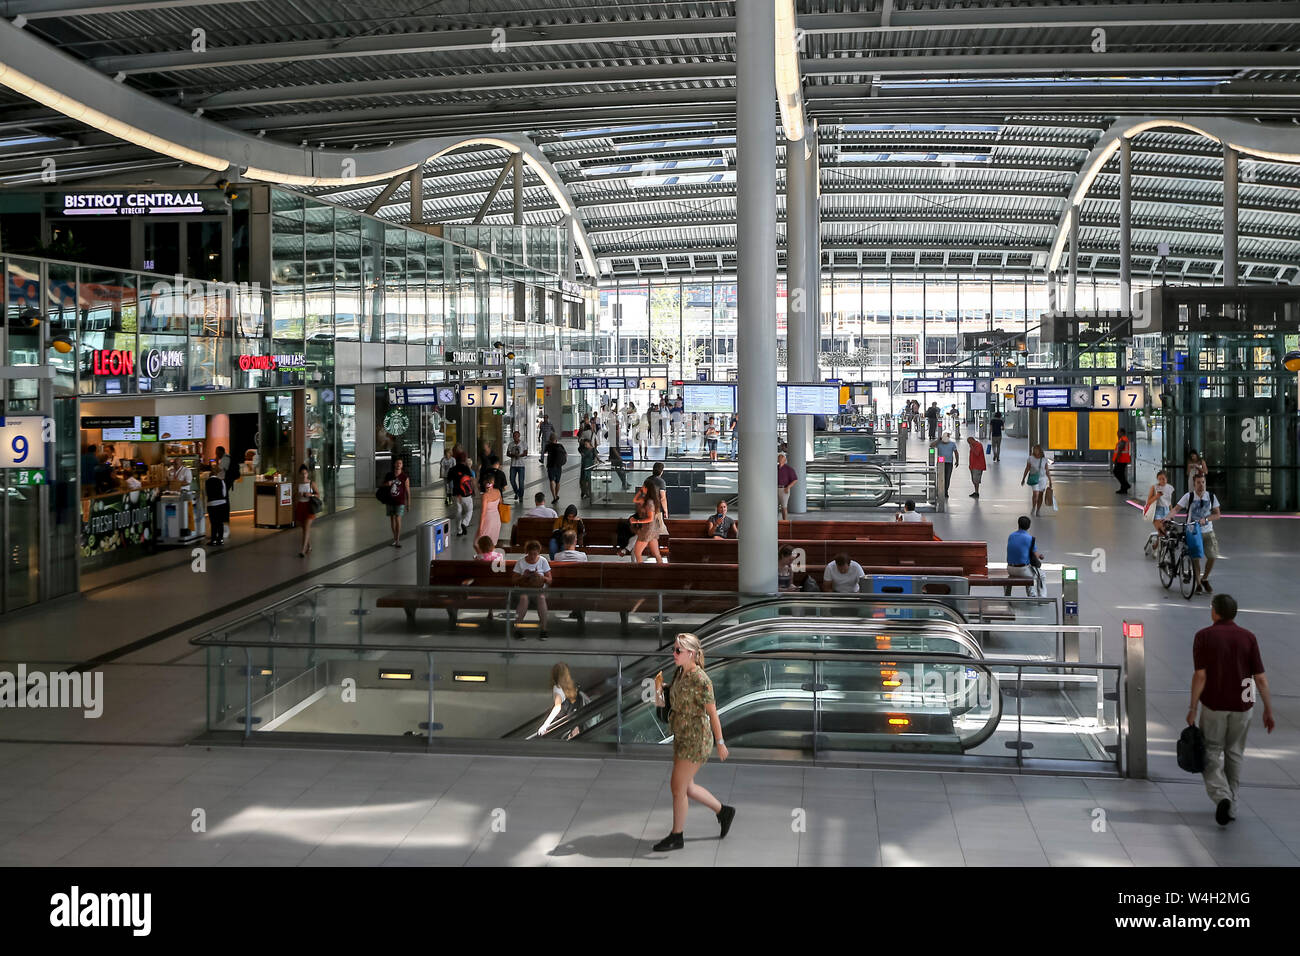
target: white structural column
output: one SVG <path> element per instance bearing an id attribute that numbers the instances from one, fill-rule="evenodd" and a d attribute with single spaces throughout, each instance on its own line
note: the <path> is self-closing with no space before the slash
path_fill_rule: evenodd
<path id="1" fill-rule="evenodd" d="M 1069 241 L 1070 249 L 1066 308 L 1068 313 L 1073 314 L 1076 310 L 1076 300 L 1079 252 L 1079 220 L 1080 208 L 1077 204 L 1071 207 L 1069 227 Z"/>
<path id="2" fill-rule="evenodd" d="M 808 173 L 809 179 L 808 221 L 806 237 L 808 254 L 807 283 L 811 297 L 808 301 L 807 345 L 804 357 L 805 365 L 799 370 L 802 381 L 821 381 L 819 360 L 821 316 L 820 301 L 821 245 L 820 234 L 820 163 L 818 149 L 817 126 L 815 122 L 809 125 L 808 144 L 810 149 Z M 810 463 L 813 459 L 812 446 L 813 432 L 811 426 L 808 432 L 806 457 Z"/>
<path id="3" fill-rule="evenodd" d="M 1223 272 L 1225 288 L 1237 286 L 1238 259 L 1238 152 L 1230 147 L 1224 146 L 1224 202 L 1223 206 L 1224 226 L 1223 230 L 1224 242 Z"/>
<path id="4" fill-rule="evenodd" d="M 807 139 L 786 142 L 786 257 L 787 381 L 803 381 L 808 346 L 807 325 L 809 321 L 808 278 L 809 258 L 807 244 L 810 163 L 806 156 Z M 809 416 L 787 416 L 788 462 L 801 477 L 806 474 L 812 420 Z M 806 481 L 800 481 L 792 489 L 788 508 L 793 513 L 806 513 Z"/>
<path id="5" fill-rule="evenodd" d="M 1131 278 L 1131 225 L 1132 203 L 1132 167 L 1131 140 L 1127 137 L 1122 137 L 1120 143 L 1120 235 L 1119 240 L 1121 303 L 1126 312 L 1132 309 Z"/>
<path id="6" fill-rule="evenodd" d="M 776 594 L 777 558 L 776 415 L 776 187 L 773 148 L 775 128 L 775 26 L 771 0 L 738 0 L 736 8 L 737 48 L 737 229 L 738 327 L 737 331 L 739 447 L 739 500 L 745 526 L 743 547 L 739 551 L 739 591 L 747 595 Z"/>

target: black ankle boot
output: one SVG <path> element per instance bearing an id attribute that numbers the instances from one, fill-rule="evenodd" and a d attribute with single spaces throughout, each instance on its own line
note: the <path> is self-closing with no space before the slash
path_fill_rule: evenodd
<path id="1" fill-rule="evenodd" d="M 725 838 L 729 831 L 736 814 L 735 806 L 723 805 L 722 808 L 716 815 L 721 827 L 720 839 Z"/>
<path id="2" fill-rule="evenodd" d="M 655 844 L 653 848 L 654 852 L 663 852 L 680 849 L 684 848 L 684 836 L 682 832 L 671 833 L 662 840 Z"/>

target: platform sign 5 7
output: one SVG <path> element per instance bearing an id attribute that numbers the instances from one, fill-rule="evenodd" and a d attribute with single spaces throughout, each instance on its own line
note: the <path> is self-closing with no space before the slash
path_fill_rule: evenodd
<path id="1" fill-rule="evenodd" d="M 16 468 L 41 471 L 46 466 L 43 436 L 43 419 L 38 416 L 0 418 L 0 468 Z"/>

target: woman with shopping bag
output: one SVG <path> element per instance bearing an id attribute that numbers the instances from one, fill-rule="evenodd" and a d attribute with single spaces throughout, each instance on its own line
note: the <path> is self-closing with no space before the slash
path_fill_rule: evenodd
<path id="1" fill-rule="evenodd" d="M 1031 516 L 1040 515 L 1043 506 L 1046 492 L 1052 487 L 1050 468 L 1050 462 L 1045 456 L 1041 445 L 1037 444 L 1033 446 L 1022 476 L 1021 485 L 1028 484 L 1031 490 Z"/>

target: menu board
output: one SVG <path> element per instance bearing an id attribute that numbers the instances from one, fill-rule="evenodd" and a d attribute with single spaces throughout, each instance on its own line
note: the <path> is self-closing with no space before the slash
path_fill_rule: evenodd
<path id="1" fill-rule="evenodd" d="M 838 385 L 788 385 L 784 387 L 785 395 L 785 412 L 790 415 L 838 415 L 840 393 Z"/>
<path id="2" fill-rule="evenodd" d="M 734 386 L 727 384 L 686 383 L 682 387 L 685 413 L 701 412 L 735 412 L 736 392 Z"/>
<path id="3" fill-rule="evenodd" d="M 132 420 L 132 425 L 128 427 L 114 428 L 103 428 L 102 433 L 102 440 L 107 441 L 157 442 L 159 433 L 159 418 L 151 416 L 135 416 Z"/>
<path id="4" fill-rule="evenodd" d="M 161 416 L 157 419 L 158 423 L 157 438 L 161 441 L 174 441 L 198 439 L 206 438 L 206 415 L 177 415 L 175 416 Z"/>

